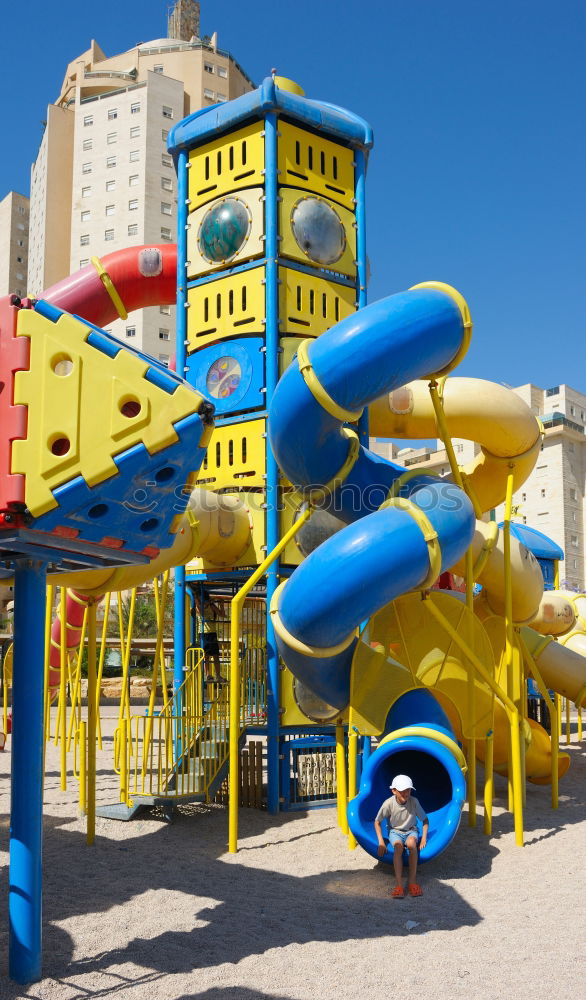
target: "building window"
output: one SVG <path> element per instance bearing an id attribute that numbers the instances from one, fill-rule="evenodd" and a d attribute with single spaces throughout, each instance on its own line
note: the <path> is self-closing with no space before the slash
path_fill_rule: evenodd
<path id="1" fill-rule="evenodd" d="M 220 102 L 225 102 L 227 101 L 227 97 L 223 94 L 218 92 L 216 96 L 217 101 Z"/>
<path id="2" fill-rule="evenodd" d="M 22 263 L 24 262 L 24 258 L 22 257 L 18 257 L 18 255 L 16 259 L 18 263 Z"/>
<path id="3" fill-rule="evenodd" d="M 174 116 L 172 107 L 167 106 L 163 106 L 162 109 L 162 113 L 163 117 L 170 119 L 173 119 Z"/>
<path id="4" fill-rule="evenodd" d="M 128 338 L 135 337 L 136 335 L 136 327 L 134 326 L 128 326 L 130 327 L 126 327 L 126 337 Z"/>
<path id="5" fill-rule="evenodd" d="M 212 90 L 204 88 L 204 89 L 203 93 L 205 98 L 212 100 L 214 99 L 214 93 Z"/>
<path id="6" fill-rule="evenodd" d="M 138 161 L 140 157 L 140 153 L 139 150 L 131 150 L 129 156 L 129 160 L 130 162 L 134 162 Z"/>
<path id="7" fill-rule="evenodd" d="M 138 125 L 130 128 L 130 138 L 138 138 L 140 135 L 140 126 Z"/>
<path id="8" fill-rule="evenodd" d="M 26 227 L 25 227 L 24 223 L 17 223 L 17 228 L 22 231 L 24 231 Z"/>
<path id="9" fill-rule="evenodd" d="M 546 397 L 554 396 L 559 394 L 559 385 L 548 389 L 547 389 L 545 393 Z"/>
<path id="10" fill-rule="evenodd" d="M 114 239 L 114 230 L 112 229 L 107 229 L 106 231 L 105 229 L 104 237 L 105 241 L 113 241 Z"/>
<path id="11" fill-rule="evenodd" d="M 88 265 L 89 263 L 89 259 L 81 259 L 79 262 L 79 267 L 82 268 Z"/>
<path id="12" fill-rule="evenodd" d="M 93 115 L 85 115 L 83 119 L 83 123 L 84 127 L 90 126 L 93 125 Z"/>
<path id="13" fill-rule="evenodd" d="M 169 341 L 170 337 L 170 334 L 168 329 L 160 328 L 159 331 L 159 339 L 165 341 Z"/>
<path id="14" fill-rule="evenodd" d="M 525 524 L 527 523 L 527 518 L 526 516 L 522 516 L 522 523 Z"/>
<path id="15" fill-rule="evenodd" d="M 161 185 L 164 190 L 173 191 L 173 184 L 171 178 L 161 177 Z"/>
<path id="16" fill-rule="evenodd" d="M 545 488 L 541 488 L 541 489 L 540 493 L 542 498 L 545 498 L 546 494 L 546 492 Z"/>
<path id="17" fill-rule="evenodd" d="M 134 223 L 129 225 L 128 226 L 128 235 L 130 236 L 134 236 L 138 235 L 138 224 Z"/>
<path id="18" fill-rule="evenodd" d="M 141 106 L 140 102 L 135 102 L 131 104 L 130 109 L 131 114 L 135 114 L 140 112 L 141 108 Z"/>
<path id="19" fill-rule="evenodd" d="M 575 449 L 574 443 L 573 442 L 569 442 L 568 446 L 568 450 L 570 453 L 574 453 Z"/>
<path id="20" fill-rule="evenodd" d="M 105 215 L 108 216 L 113 216 L 115 213 L 115 206 L 114 204 L 110 204 L 105 206 Z"/>
<path id="21" fill-rule="evenodd" d="M 572 405 L 570 405 L 570 415 L 573 416 L 575 415 L 575 407 Z"/>
<path id="22" fill-rule="evenodd" d="M 105 186 L 105 190 L 108 192 L 114 191 L 116 186 L 116 180 L 114 179 L 110 179 L 112 180 L 107 180 Z"/>
<path id="23" fill-rule="evenodd" d="M 163 129 L 161 134 L 162 136 L 162 140 L 166 142 L 168 137 L 168 130 Z"/>
<path id="24" fill-rule="evenodd" d="M 136 197 L 135 199 L 131 199 L 128 203 L 128 207 L 129 211 L 139 210 L 138 209 L 138 200 Z"/>
<path id="25" fill-rule="evenodd" d="M 16 276 L 17 280 L 24 280 L 24 274 L 20 272 L 16 272 Z"/>
<path id="26" fill-rule="evenodd" d="M 116 156 L 110 156 L 106 158 L 106 166 L 107 168 L 111 168 L 116 167 Z"/>
<path id="27" fill-rule="evenodd" d="M 171 231 L 170 229 L 166 227 L 162 227 L 161 230 L 161 239 L 167 241 L 171 241 Z"/>
<path id="28" fill-rule="evenodd" d="M 162 214 L 171 215 L 172 213 L 172 205 L 169 203 L 162 202 L 161 205 L 161 212 Z"/>
<path id="29" fill-rule="evenodd" d="M 139 174 L 129 175 L 129 186 L 137 186 L 139 183 Z"/>
<path id="30" fill-rule="evenodd" d="M 522 502 L 526 502 L 526 493 L 522 493 L 521 497 L 522 501 Z"/>
<path id="31" fill-rule="evenodd" d="M 87 187 L 82 187 L 81 192 L 81 194 L 82 198 L 86 198 L 91 196 L 91 190 L 92 192 L 91 186 L 85 186 Z"/>
<path id="32" fill-rule="evenodd" d="M 82 174 L 86 175 L 91 173 L 92 171 L 92 163 L 90 162 L 86 162 L 82 164 Z"/>
<path id="33" fill-rule="evenodd" d="M 108 120 L 113 120 L 117 119 L 118 115 L 118 111 L 117 108 L 112 108 L 108 110 L 107 116 Z"/>
<path id="34" fill-rule="evenodd" d="M 155 64 L 153 68 L 154 73 L 158 73 L 162 74 L 163 72 L 163 64 Z"/>
<path id="35" fill-rule="evenodd" d="M 569 495 L 571 500 L 576 501 L 577 499 L 577 492 L 575 488 L 570 488 L 569 491 Z"/>
<path id="36" fill-rule="evenodd" d="M 171 309 L 170 305 L 161 305 L 160 308 L 160 313 L 163 315 L 170 315 L 171 313 Z"/>
<path id="37" fill-rule="evenodd" d="M 107 134 L 106 139 L 107 144 L 113 144 L 117 142 L 117 132 L 112 132 Z"/>
<path id="38" fill-rule="evenodd" d="M 166 154 L 162 154 L 161 160 L 162 164 L 162 166 L 167 167 L 172 167 L 173 165 L 172 157 L 170 155 Z"/>
<path id="39" fill-rule="evenodd" d="M 217 67 L 217 72 L 220 78 L 227 78 L 228 74 L 227 68 L 220 66 Z"/>
<path id="40" fill-rule="evenodd" d="M 169 361 L 169 355 L 167 354 L 159 354 L 159 361 L 166 367 L 168 367 Z"/>
<path id="41" fill-rule="evenodd" d="M 578 536 L 574 534 L 570 534 L 570 542 L 573 547 L 578 547 Z"/>
<path id="42" fill-rule="evenodd" d="M 89 234 L 82 234 L 80 237 L 80 245 L 84 246 L 89 245 L 90 241 L 90 237 Z"/>
<path id="43" fill-rule="evenodd" d="M 204 62 L 204 70 L 209 73 L 214 73 L 214 66 L 213 64 Z"/>
<path id="44" fill-rule="evenodd" d="M 91 211 L 89 210 L 83 210 L 80 217 L 82 222 L 84 222 L 89 221 L 89 220 L 91 216 Z"/>
<path id="45" fill-rule="evenodd" d="M 17 245 L 21 247 L 25 247 L 23 246 L 25 245 L 23 240 L 17 240 Z"/>
<path id="46" fill-rule="evenodd" d="M 576 511 L 573 511 L 572 514 L 572 518 L 573 522 L 576 522 L 577 520 L 577 515 Z"/>
<path id="47" fill-rule="evenodd" d="M 93 142 L 92 139 L 85 139 L 84 141 L 83 139 L 82 147 L 84 151 L 88 151 L 92 149 Z"/>

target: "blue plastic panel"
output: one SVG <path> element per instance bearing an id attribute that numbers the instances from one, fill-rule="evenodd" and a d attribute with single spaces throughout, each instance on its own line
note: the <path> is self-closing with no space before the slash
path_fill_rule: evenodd
<path id="1" fill-rule="evenodd" d="M 214 404 L 216 415 L 226 415 L 261 408 L 265 406 L 265 368 L 264 337 L 245 337 L 225 340 L 192 353 L 188 357 L 186 363 L 186 380 Z"/>

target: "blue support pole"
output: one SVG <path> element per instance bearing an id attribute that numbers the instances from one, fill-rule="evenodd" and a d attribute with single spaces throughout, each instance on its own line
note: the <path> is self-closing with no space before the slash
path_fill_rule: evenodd
<path id="1" fill-rule="evenodd" d="M 367 303 L 368 268 L 366 248 L 366 208 L 365 204 L 366 172 L 366 159 L 364 151 L 360 149 L 355 149 L 355 188 L 356 210 L 357 252 L 357 305 L 359 309 L 363 308 Z M 366 407 L 358 424 L 358 432 L 361 443 L 367 447 L 369 445 L 368 410 Z"/>
<path id="2" fill-rule="evenodd" d="M 42 825 L 43 789 L 44 685 L 46 566 L 36 561 L 24 560 L 15 566 L 14 666 L 12 696 L 12 767 L 9 894 L 9 975 L 15 982 L 22 984 L 34 982 L 41 978 L 42 948 Z"/>
<path id="3" fill-rule="evenodd" d="M 187 151 L 181 150 L 178 157 L 177 170 L 178 196 L 177 269 L 176 343 L 176 371 L 182 378 L 186 373 L 187 311 L 188 302 L 186 273 L 187 249 L 188 189 L 189 160 Z M 174 637 L 174 692 L 180 687 L 184 678 L 185 653 L 186 645 L 185 620 L 185 567 L 176 567 L 175 572 Z"/>
<path id="4" fill-rule="evenodd" d="M 278 316 L 278 212 L 277 189 L 277 141 L 278 119 L 276 114 L 267 114 L 265 121 L 265 241 L 266 263 L 266 401 L 269 406 L 278 381 L 279 337 Z M 279 657 L 270 617 L 267 613 L 267 767 L 268 771 L 267 808 L 269 813 L 274 814 L 279 812 L 279 762 L 280 684 Z M 279 539 L 278 467 L 267 436 L 266 443 L 266 529 L 267 551 L 272 551 Z M 278 584 L 279 576 L 279 561 L 275 561 L 267 572 L 267 610 Z"/>

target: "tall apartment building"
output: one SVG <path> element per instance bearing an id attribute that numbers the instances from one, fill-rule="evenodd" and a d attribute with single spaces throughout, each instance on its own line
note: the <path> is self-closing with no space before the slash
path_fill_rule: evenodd
<path id="1" fill-rule="evenodd" d="M 29 224 L 29 198 L 12 190 L 0 202 L 0 296 L 12 293 L 25 296 L 27 287 Z"/>
<path id="2" fill-rule="evenodd" d="M 541 531 L 564 549 L 565 559 L 560 566 L 560 582 L 563 587 L 581 592 L 586 590 L 586 554 L 584 529 L 586 513 L 586 395 L 566 385 L 560 385 L 545 390 L 528 383 L 513 390 L 541 420 L 544 428 L 544 436 L 540 456 L 530 476 L 513 497 L 513 519 Z M 371 448 L 385 457 L 392 457 L 408 468 L 418 467 L 442 476 L 450 473 L 449 460 L 440 440 L 436 448 L 404 449 L 389 453 L 387 443 L 372 439 Z M 458 464 L 466 465 L 480 449 L 473 442 L 453 439 Z M 502 521 L 505 508 L 501 505 L 496 511 L 497 520 Z"/>
<path id="3" fill-rule="evenodd" d="M 62 278 L 115 249 L 145 243 L 175 242 L 176 238 L 176 177 L 166 146 L 167 135 L 172 125 L 195 110 L 234 98 L 253 88 L 253 83 L 229 53 L 218 48 L 216 35 L 208 40 L 199 39 L 199 4 L 193 0 L 177 0 L 169 14 L 169 30 L 179 36 L 145 42 L 117 56 L 107 57 L 96 42 L 68 65 L 58 99 L 48 107 L 46 128 L 31 175 L 31 203 L 28 293 L 35 295 Z M 111 333 L 167 363 L 173 350 L 174 307 L 151 308 L 112 324 Z"/>

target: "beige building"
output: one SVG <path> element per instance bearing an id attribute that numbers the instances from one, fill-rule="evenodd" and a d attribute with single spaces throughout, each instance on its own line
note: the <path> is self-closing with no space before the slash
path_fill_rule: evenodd
<path id="1" fill-rule="evenodd" d="M 9 192 L 0 203 L 0 295 L 15 294 L 22 296 L 26 295 L 27 283 L 29 227 L 29 198 L 16 192 Z"/>
<path id="2" fill-rule="evenodd" d="M 53 283 L 115 249 L 147 243 L 176 242 L 176 175 L 166 144 L 168 132 L 181 119 L 197 109 L 235 98 L 253 88 L 253 83 L 229 53 L 219 48 L 215 34 L 210 40 L 199 39 L 199 4 L 193 0 L 177 0 L 169 15 L 169 29 L 178 36 L 147 41 L 117 56 L 107 57 L 96 42 L 68 65 L 58 99 L 48 107 L 47 125 L 31 175 L 31 209 L 28 293 L 37 295 Z M 174 307 L 151 308 L 112 324 L 111 333 L 167 363 L 174 349 Z"/>
<path id="3" fill-rule="evenodd" d="M 545 390 L 529 384 L 513 389 L 540 419 L 544 427 L 544 437 L 540 456 L 529 478 L 513 498 L 513 520 L 526 524 L 544 533 L 564 550 L 565 560 L 560 565 L 560 583 L 564 588 L 586 591 L 586 560 L 584 527 L 586 514 L 586 395 L 563 384 Z M 440 440 L 437 448 L 399 449 L 387 442 L 371 439 L 371 449 L 409 468 L 416 466 L 442 476 L 451 474 L 448 458 Z M 480 449 L 472 441 L 453 439 L 458 464 L 466 465 Z M 505 509 L 501 506 L 496 511 L 497 521 L 502 521 Z"/>

